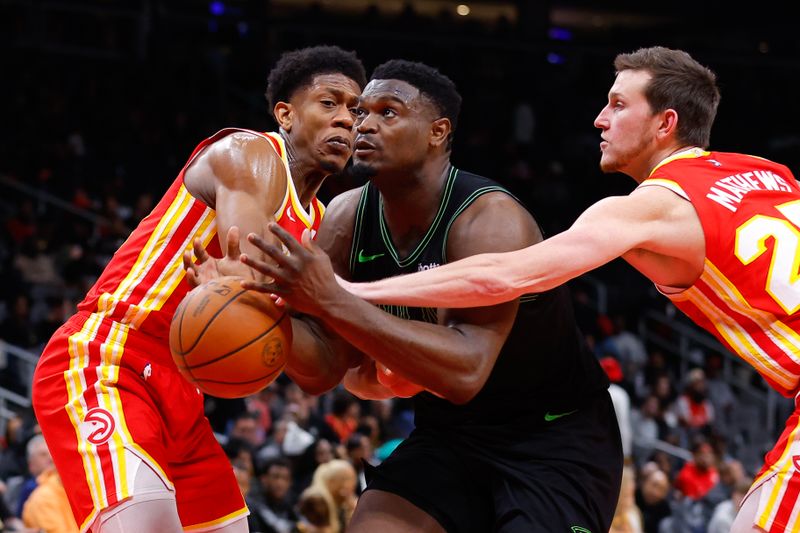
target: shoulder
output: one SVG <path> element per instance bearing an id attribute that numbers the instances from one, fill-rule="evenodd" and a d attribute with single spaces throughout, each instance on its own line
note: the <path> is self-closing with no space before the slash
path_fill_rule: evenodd
<path id="1" fill-rule="evenodd" d="M 207 158 L 210 163 L 225 164 L 239 162 L 245 163 L 256 158 L 271 160 L 280 160 L 280 156 L 272 142 L 266 137 L 255 132 L 238 130 L 220 138 L 211 144 L 202 156 Z"/>
<path id="2" fill-rule="evenodd" d="M 348 218 L 354 218 L 362 194 L 367 185 L 355 188 L 338 195 L 331 200 L 326 207 L 326 219 L 331 217 L 336 218 L 341 217 Z"/>
<path id="3" fill-rule="evenodd" d="M 447 238 L 447 253 L 449 261 L 479 253 L 512 251 L 534 244 L 542 240 L 542 234 L 534 218 L 521 203 L 507 192 L 501 191 L 492 191 L 484 194 L 476 199 L 458 215 L 452 223 Z"/>
<path id="4" fill-rule="evenodd" d="M 334 197 L 328 204 L 317 235 L 317 244 L 330 256 L 338 274 L 342 275 L 346 270 L 355 224 L 356 215 L 361 195 L 365 187 L 360 187 L 345 192 Z"/>

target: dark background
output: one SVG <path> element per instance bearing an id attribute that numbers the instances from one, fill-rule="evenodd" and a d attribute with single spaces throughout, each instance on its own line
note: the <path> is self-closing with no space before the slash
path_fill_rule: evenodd
<path id="1" fill-rule="evenodd" d="M 453 154 L 455 164 L 505 183 L 528 205 L 549 235 L 564 229 L 592 202 L 609 194 L 626 194 L 634 183 L 622 175 L 604 176 L 597 170 L 599 131 L 591 125 L 613 80 L 613 57 L 650 44 L 682 48 L 717 72 L 723 96 L 710 148 L 758 154 L 800 169 L 797 82 L 800 77 L 800 52 L 794 11 L 770 0 L 735 9 L 726 2 L 625 2 L 555 1 L 465 2 L 473 9 L 469 16 L 458 16 L 455 3 L 442 0 L 390 1 L 346 0 L 321 2 L 252 0 L 199 1 L 181 0 L 88 0 L 84 1 L 0 1 L 1 73 L 0 175 L 4 175 L 0 206 L 9 216 L 27 208 L 29 196 L 8 183 L 8 178 L 101 217 L 99 226 L 38 201 L 32 207 L 38 219 L 35 236 L 51 251 L 72 243 L 97 243 L 88 250 L 98 255 L 88 268 L 95 269 L 164 191 L 199 140 L 226 126 L 273 129 L 263 96 L 268 71 L 283 51 L 314 44 L 336 44 L 356 51 L 369 70 L 385 60 L 398 57 L 422 61 L 437 67 L 456 82 L 465 100 Z M 611 304 L 629 312 L 653 291 L 626 266 L 613 264 L 597 274 L 611 284 Z M 534 124 L 531 142 L 515 137 L 514 115 L 521 103 L 533 110 Z M 346 185 L 331 179 L 320 194 L 326 200 Z M 11 241 L 0 252 L 8 258 L 21 243 Z"/>

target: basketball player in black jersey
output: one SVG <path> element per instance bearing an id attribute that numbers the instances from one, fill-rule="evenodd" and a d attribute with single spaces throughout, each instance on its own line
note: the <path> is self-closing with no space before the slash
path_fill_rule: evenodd
<path id="1" fill-rule="evenodd" d="M 275 279 L 273 284 L 251 283 L 250 288 L 279 295 L 297 311 L 314 317 L 349 343 L 349 348 L 336 343 L 337 355 L 352 357 L 352 349 L 361 352 L 361 363 L 345 375 L 345 385 L 359 396 L 373 399 L 414 394 L 416 429 L 381 466 L 370 470 L 368 488 L 360 499 L 347 533 L 441 532 L 606 533 L 610 525 L 618 494 L 622 464 L 620 437 L 603 370 L 587 350 L 575 323 L 568 290 L 562 287 L 495 306 L 469 309 L 378 308 L 352 296 L 337 285 L 333 272 L 352 281 L 365 281 L 430 268 L 474 254 L 521 249 L 543 239 L 535 220 L 511 194 L 491 180 L 457 169 L 450 162 L 451 143 L 461 100 L 452 82 L 432 67 L 395 59 L 377 68 L 362 95 L 357 112 L 353 170 L 369 177 L 367 186 L 344 193 L 331 202 L 314 244 L 307 234 L 302 245 L 274 224 L 270 227 L 290 251 L 290 256 L 252 234 L 247 238 L 274 259 L 275 265 L 244 256 L 244 263 Z"/>

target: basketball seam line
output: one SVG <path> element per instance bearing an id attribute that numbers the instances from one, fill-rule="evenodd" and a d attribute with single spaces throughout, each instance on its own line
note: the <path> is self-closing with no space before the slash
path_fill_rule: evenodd
<path id="1" fill-rule="evenodd" d="M 190 371 L 194 369 L 200 368 L 216 362 L 229 356 L 234 353 L 243 349 L 251 345 L 268 334 L 280 324 L 286 315 L 285 311 L 278 321 L 274 322 L 267 330 L 244 344 L 239 346 L 234 349 L 211 360 L 192 366 L 186 365 L 185 368 Z"/>
<path id="2" fill-rule="evenodd" d="M 179 355 L 184 356 L 192 351 L 193 351 L 213 322 L 219 315 L 225 309 L 233 302 L 247 291 L 244 289 L 231 298 L 210 317 L 192 345 L 186 350 Z M 181 349 L 183 347 L 181 341 Z"/>

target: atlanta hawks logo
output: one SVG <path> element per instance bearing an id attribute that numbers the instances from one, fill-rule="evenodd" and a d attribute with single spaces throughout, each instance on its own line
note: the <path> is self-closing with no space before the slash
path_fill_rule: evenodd
<path id="1" fill-rule="evenodd" d="M 91 409 L 87 412 L 81 425 L 81 433 L 84 438 L 91 443 L 98 446 L 106 442 L 111 436 L 115 429 L 115 421 L 110 412 L 102 408 L 97 407 Z"/>

